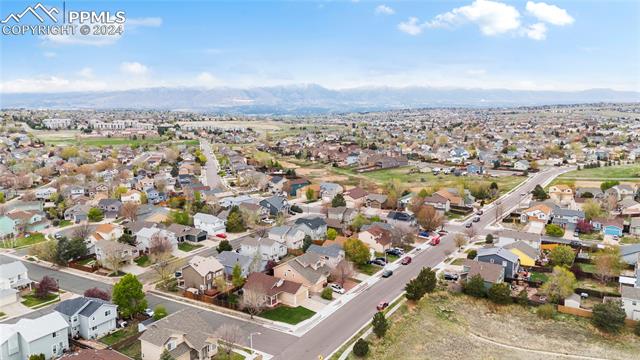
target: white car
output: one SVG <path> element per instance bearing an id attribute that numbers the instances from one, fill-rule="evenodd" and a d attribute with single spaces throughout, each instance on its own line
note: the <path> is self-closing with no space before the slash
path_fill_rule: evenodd
<path id="1" fill-rule="evenodd" d="M 263 223 L 268 224 L 270 225 L 275 223 L 275 220 L 271 219 L 267 218 L 269 219 L 266 219 L 262 220 Z"/>
<path id="2" fill-rule="evenodd" d="M 145 314 L 150 317 L 153 317 L 154 315 L 154 311 L 152 309 L 148 308 L 144 310 L 144 314 Z"/>
<path id="3" fill-rule="evenodd" d="M 343 287 L 338 284 L 334 283 L 331 283 L 329 286 L 333 292 L 340 294 L 344 294 L 346 291 Z"/>

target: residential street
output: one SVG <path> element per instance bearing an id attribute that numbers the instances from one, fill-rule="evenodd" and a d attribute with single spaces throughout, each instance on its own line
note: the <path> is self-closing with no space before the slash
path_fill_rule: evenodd
<path id="1" fill-rule="evenodd" d="M 210 143 L 206 140 L 200 139 L 200 145 L 202 150 L 207 159 L 207 163 L 205 165 L 205 180 L 204 184 L 208 186 L 213 189 L 223 189 L 225 188 L 222 180 L 218 174 L 219 170 L 219 164 L 217 159 L 214 154 Z"/>

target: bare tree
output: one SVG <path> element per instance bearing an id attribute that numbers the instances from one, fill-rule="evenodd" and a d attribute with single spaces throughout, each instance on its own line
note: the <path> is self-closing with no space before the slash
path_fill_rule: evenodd
<path id="1" fill-rule="evenodd" d="M 139 205 L 135 203 L 129 202 L 127 202 L 121 206 L 120 213 L 123 217 L 131 221 L 135 221 L 137 217 L 137 213 L 139 208 Z"/>
<path id="2" fill-rule="evenodd" d="M 332 269 L 331 274 L 332 279 L 337 282 L 342 286 L 344 286 L 344 283 L 355 274 L 355 270 L 353 264 L 349 261 L 347 259 L 343 259 L 337 264 L 335 268 Z"/>
<path id="3" fill-rule="evenodd" d="M 474 226 L 472 226 L 470 227 L 465 229 L 465 232 L 470 241 L 471 241 L 476 237 L 478 233 Z"/>
<path id="4" fill-rule="evenodd" d="M 460 233 L 457 233 L 454 237 L 454 242 L 456 246 L 456 247 L 461 248 L 467 243 L 467 239 L 466 236 Z"/>
<path id="5" fill-rule="evenodd" d="M 154 269 L 160 276 L 161 280 L 165 281 L 172 271 L 172 265 L 170 260 L 172 255 L 173 245 L 169 239 L 159 231 L 151 237 L 149 244 L 149 254 L 151 259 L 154 263 Z"/>
<path id="6" fill-rule="evenodd" d="M 241 329 L 237 325 L 229 324 L 222 324 L 216 332 L 216 336 L 220 341 L 218 343 L 219 348 L 227 354 L 227 356 L 230 354 L 234 346 L 238 346 L 242 338 L 242 333 Z"/>
<path id="7" fill-rule="evenodd" d="M 427 205 L 421 206 L 416 214 L 416 219 L 419 225 L 425 229 L 430 231 L 434 231 L 443 224 L 444 220 L 443 216 L 438 213 L 433 206 Z"/>
<path id="8" fill-rule="evenodd" d="M 91 227 L 87 224 L 76 226 L 71 234 L 73 239 L 79 238 L 85 240 L 86 240 L 88 236 L 92 233 L 92 231 Z"/>
<path id="9" fill-rule="evenodd" d="M 498 203 L 495 207 L 495 222 L 497 222 L 502 218 L 503 214 L 503 207 L 502 203 Z"/>
<path id="10" fill-rule="evenodd" d="M 241 305 L 246 312 L 250 314 L 251 319 L 262 311 L 265 305 L 266 295 L 266 290 L 261 284 L 255 283 L 245 285 L 243 289 L 244 291 L 242 296 Z"/>
<path id="11" fill-rule="evenodd" d="M 106 264 L 113 272 L 116 276 L 120 271 L 122 267 L 122 263 L 128 259 L 123 252 L 119 250 L 115 250 L 106 255 L 105 260 Z"/>

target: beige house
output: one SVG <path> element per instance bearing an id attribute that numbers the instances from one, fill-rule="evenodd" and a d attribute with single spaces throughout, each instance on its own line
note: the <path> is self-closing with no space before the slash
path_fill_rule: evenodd
<path id="1" fill-rule="evenodd" d="M 179 311 L 151 324 L 139 338 L 141 345 L 141 359 L 152 360 L 160 359 L 162 352 L 166 349 L 174 360 L 210 360 L 217 352 L 218 348 L 217 344 L 218 340 L 214 335 L 216 330 L 211 324 L 203 320 L 199 310 L 189 308 Z"/>
<path id="2" fill-rule="evenodd" d="M 264 296 L 264 305 L 268 307 L 273 307 L 279 304 L 295 307 L 300 306 L 309 296 L 309 290 L 302 284 L 282 279 L 262 273 L 254 272 L 249 275 L 243 288 L 244 296 L 251 296 L 255 293 L 259 296 Z"/>
<path id="3" fill-rule="evenodd" d="M 301 284 L 308 288 L 310 293 L 320 293 L 323 289 L 327 282 L 328 277 L 330 273 L 330 268 L 325 265 L 325 261 L 320 255 L 312 253 L 305 253 L 305 254 L 290 260 L 285 263 L 279 265 L 274 268 L 274 276 L 286 280 Z"/>
<path id="4" fill-rule="evenodd" d="M 181 283 L 184 288 L 195 288 L 203 291 L 211 289 L 215 287 L 215 279 L 224 275 L 224 266 L 214 257 L 204 257 L 196 255 L 189 262 L 186 266 L 182 268 L 182 276 Z"/>
<path id="5" fill-rule="evenodd" d="M 381 253 L 390 248 L 392 242 L 391 235 L 390 231 L 378 226 L 372 226 L 365 231 L 361 231 L 358 235 L 358 239 L 360 240 L 370 248 L 377 252 Z"/>
<path id="6" fill-rule="evenodd" d="M 572 188 L 566 185 L 560 184 L 549 187 L 549 192 L 548 190 L 549 197 L 553 202 L 559 205 L 570 205 L 573 201 L 574 197 L 574 193 Z"/>

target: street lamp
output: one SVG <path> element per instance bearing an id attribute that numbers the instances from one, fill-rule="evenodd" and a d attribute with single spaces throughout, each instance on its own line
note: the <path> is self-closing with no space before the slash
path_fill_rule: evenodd
<path id="1" fill-rule="evenodd" d="M 261 333 L 259 332 L 254 332 L 249 334 L 250 343 L 250 347 L 253 351 L 253 335 L 261 335 Z"/>

